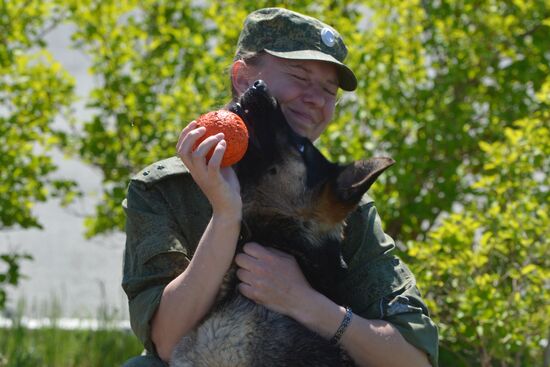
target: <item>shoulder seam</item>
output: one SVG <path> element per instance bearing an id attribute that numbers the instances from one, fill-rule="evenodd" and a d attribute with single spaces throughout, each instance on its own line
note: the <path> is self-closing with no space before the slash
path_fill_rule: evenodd
<path id="1" fill-rule="evenodd" d="M 148 187 L 156 183 L 176 175 L 186 174 L 189 172 L 187 168 L 178 157 L 171 157 L 152 164 L 143 169 L 131 178 L 131 181 L 136 181 L 141 183 Z"/>

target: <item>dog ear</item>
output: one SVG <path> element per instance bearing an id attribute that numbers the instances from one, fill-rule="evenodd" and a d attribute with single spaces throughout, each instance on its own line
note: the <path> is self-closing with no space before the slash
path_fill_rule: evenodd
<path id="1" fill-rule="evenodd" d="M 315 214 L 318 218 L 322 218 L 330 226 L 336 225 L 344 220 L 353 211 L 360 201 L 362 197 L 371 186 L 379 175 L 386 169 L 396 162 L 390 158 L 373 158 L 366 161 L 358 161 L 346 166 L 339 166 L 339 169 L 333 171 L 334 174 L 330 180 L 323 185 L 316 199 Z"/>
<path id="2" fill-rule="evenodd" d="M 358 161 L 345 167 L 340 173 L 337 178 L 335 188 L 337 198 L 343 202 L 351 204 L 355 204 L 359 202 L 363 196 L 382 172 L 395 163 L 393 159 L 386 157 L 377 157 L 364 161 Z"/>

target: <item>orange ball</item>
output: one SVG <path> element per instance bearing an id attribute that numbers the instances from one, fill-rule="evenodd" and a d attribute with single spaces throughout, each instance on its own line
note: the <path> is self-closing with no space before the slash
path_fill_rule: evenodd
<path id="1" fill-rule="evenodd" d="M 198 126 L 204 126 L 206 130 L 205 134 L 194 144 L 193 151 L 205 139 L 210 136 L 220 133 L 224 133 L 224 138 L 226 142 L 226 149 L 221 163 L 221 167 L 225 167 L 230 166 L 240 161 L 246 152 L 248 145 L 248 131 L 246 126 L 242 119 L 235 113 L 225 110 L 218 110 L 209 112 L 200 116 L 196 121 Z M 214 151 L 214 147 L 206 156 L 208 162 Z"/>

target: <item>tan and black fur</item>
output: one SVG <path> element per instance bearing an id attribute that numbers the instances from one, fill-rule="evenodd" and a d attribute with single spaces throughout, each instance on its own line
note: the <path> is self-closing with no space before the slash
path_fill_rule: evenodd
<path id="1" fill-rule="evenodd" d="M 375 158 L 343 166 L 328 162 L 308 139 L 296 135 L 288 125 L 275 99 L 269 95 L 265 83 L 257 81 L 229 109 L 243 117 L 249 131 L 249 147 L 244 157 L 235 167 L 240 183 L 243 202 L 243 222 L 240 245 L 252 240 L 266 246 L 270 246 L 294 255 L 308 281 L 316 289 L 339 304 L 338 298 L 333 292 L 335 285 L 346 273 L 346 265 L 342 257 L 340 245 L 346 218 L 356 207 L 363 195 L 382 172 L 395 162 L 389 158 Z M 290 318 L 268 310 L 241 296 L 236 288 L 235 264 L 227 275 L 214 308 L 194 331 L 181 340 L 172 356 L 171 366 L 216 367 L 347 366 L 354 366 L 341 349 Z"/>

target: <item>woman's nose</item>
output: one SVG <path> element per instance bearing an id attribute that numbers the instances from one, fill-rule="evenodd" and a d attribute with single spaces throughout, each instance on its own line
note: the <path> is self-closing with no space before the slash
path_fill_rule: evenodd
<path id="1" fill-rule="evenodd" d="M 303 100 L 306 102 L 316 106 L 317 107 L 323 107 L 326 102 L 325 98 L 323 94 L 322 90 L 320 90 L 320 87 L 313 85 L 310 84 L 304 91 L 304 95 Z"/>

